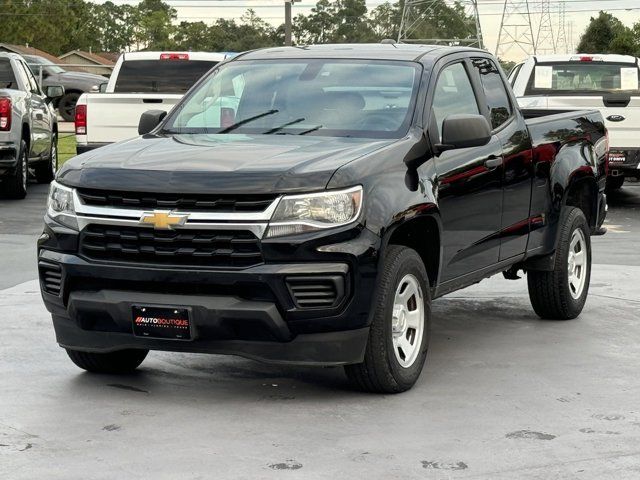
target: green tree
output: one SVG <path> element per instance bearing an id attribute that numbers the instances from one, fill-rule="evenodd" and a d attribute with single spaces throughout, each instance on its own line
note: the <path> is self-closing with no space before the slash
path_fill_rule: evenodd
<path id="1" fill-rule="evenodd" d="M 616 37 L 624 35 L 629 29 L 618 19 L 612 15 L 606 12 L 600 11 L 597 17 L 591 17 L 590 22 L 581 38 L 577 48 L 578 52 L 583 53 L 611 53 L 611 44 Z M 621 38 L 620 42 L 624 41 Z"/>

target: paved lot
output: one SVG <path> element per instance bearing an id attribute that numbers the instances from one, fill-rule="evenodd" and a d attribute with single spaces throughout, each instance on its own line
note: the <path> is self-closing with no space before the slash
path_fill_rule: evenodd
<path id="1" fill-rule="evenodd" d="M 0 317 L 3 321 L 0 366 L 0 479 L 150 478 L 159 479 L 363 478 L 612 479 L 640 479 L 640 252 L 640 186 L 635 183 L 610 199 L 609 234 L 594 239 L 594 261 L 591 295 L 582 316 L 573 322 L 541 322 L 529 307 L 525 280 L 510 282 L 498 277 L 434 302 L 434 334 L 428 364 L 418 385 L 412 391 L 396 396 L 364 395 L 350 390 L 340 369 L 279 368 L 232 357 L 151 353 L 138 374 L 125 377 L 93 376 L 76 369 L 55 342 L 50 322 L 38 296 L 34 243 L 37 237 L 46 189 L 33 185 L 28 199 L 18 202 L 0 201 Z"/>

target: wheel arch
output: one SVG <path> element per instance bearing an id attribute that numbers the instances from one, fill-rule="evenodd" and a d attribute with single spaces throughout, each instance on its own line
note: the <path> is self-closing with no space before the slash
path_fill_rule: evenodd
<path id="1" fill-rule="evenodd" d="M 428 275 L 431 289 L 438 285 L 441 268 L 442 253 L 441 250 L 441 233 L 442 229 L 440 217 L 436 211 L 431 213 L 405 218 L 388 229 L 384 236 L 382 244 L 383 253 L 382 257 L 384 258 L 384 253 L 389 245 L 399 245 L 411 248 L 417 252 L 422 260 Z"/>

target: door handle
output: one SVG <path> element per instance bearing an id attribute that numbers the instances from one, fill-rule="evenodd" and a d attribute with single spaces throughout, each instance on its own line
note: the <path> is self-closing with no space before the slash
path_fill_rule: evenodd
<path id="1" fill-rule="evenodd" d="M 484 163 L 485 167 L 489 169 L 494 169 L 502 165 L 503 163 L 503 159 L 501 156 L 497 156 L 491 155 Z"/>

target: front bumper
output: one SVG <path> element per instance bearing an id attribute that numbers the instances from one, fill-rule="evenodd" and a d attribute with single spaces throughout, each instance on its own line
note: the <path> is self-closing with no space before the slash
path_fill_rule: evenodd
<path id="1" fill-rule="evenodd" d="M 640 149 L 621 149 L 610 147 L 609 171 L 609 175 L 613 177 L 620 176 L 635 177 L 640 178 Z M 616 161 L 616 153 L 620 153 L 624 155 L 624 161 Z"/>
<path id="2" fill-rule="evenodd" d="M 77 233 L 48 222 L 39 250 L 39 265 L 42 294 L 47 309 L 51 312 L 58 343 L 63 347 L 82 351 L 105 352 L 129 348 L 210 353 L 234 354 L 268 362 L 316 365 L 336 365 L 362 362 L 368 335 L 369 315 L 376 279 L 378 237 L 364 228 L 355 228 L 331 234 L 302 236 L 298 239 L 263 242 L 264 263 L 249 268 L 230 270 L 140 265 L 88 260 L 77 253 Z M 189 341 L 142 338 L 134 335 L 132 327 L 132 308 L 133 304 L 177 306 L 189 307 L 193 313 L 193 339 Z M 344 278 L 342 297 L 333 307 L 300 309 L 287 282 L 292 278 Z"/>

